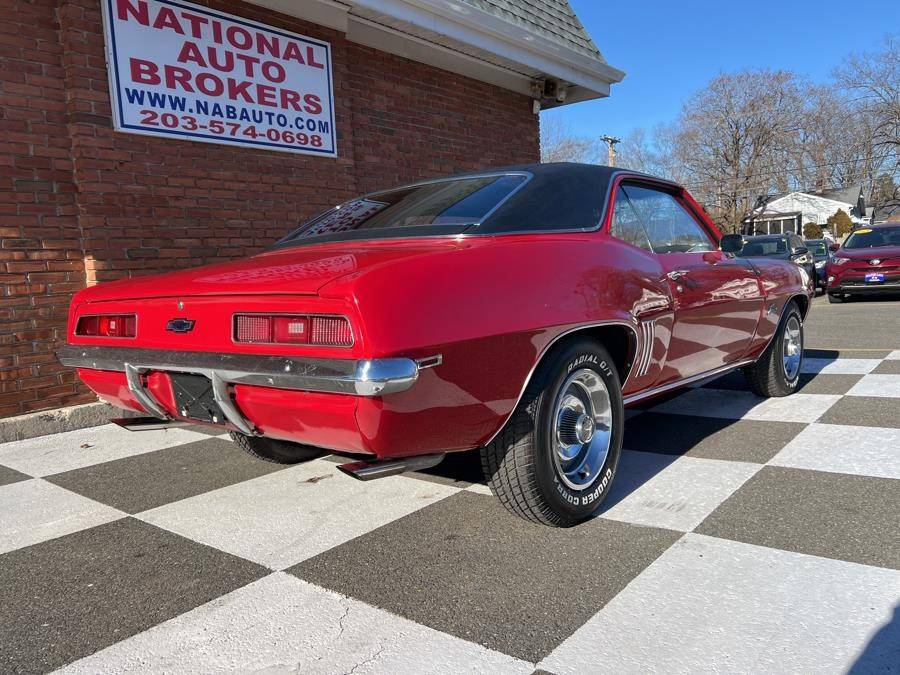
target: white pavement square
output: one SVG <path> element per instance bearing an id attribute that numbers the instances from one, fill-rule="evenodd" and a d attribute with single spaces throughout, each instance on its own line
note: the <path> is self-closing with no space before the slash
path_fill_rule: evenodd
<path id="1" fill-rule="evenodd" d="M 452 674 L 466 672 L 523 674 L 532 673 L 534 665 L 435 630 L 281 573 L 275 573 L 65 667 L 60 673 L 129 673 L 158 672 L 191 674 L 200 672 L 335 673 L 389 673 L 396 674 L 441 673 Z"/>
<path id="2" fill-rule="evenodd" d="M 814 358 L 805 358 L 802 363 L 801 372 L 807 374 L 868 374 L 873 370 L 881 363 L 881 359 L 852 359 L 848 358 L 840 359 Z"/>
<path id="3" fill-rule="evenodd" d="M 900 479 L 900 429 L 822 424 L 811 424 L 786 445 L 769 463 L 774 465 L 840 473 Z"/>
<path id="4" fill-rule="evenodd" d="M 0 444 L 0 464 L 33 476 L 45 476 L 204 439 L 209 439 L 207 435 L 183 429 L 132 432 L 113 424 L 106 425 Z"/>
<path id="5" fill-rule="evenodd" d="M 865 376 L 850 389 L 846 395 L 851 396 L 887 397 L 894 398 L 900 398 L 900 375 L 894 374 L 870 374 Z M 897 413 L 900 417 L 900 401 L 897 404 Z"/>
<path id="6" fill-rule="evenodd" d="M 791 422 L 814 422 L 842 397 L 838 395 L 810 394 L 795 393 L 788 397 L 763 399 L 749 392 L 704 388 L 691 390 L 654 408 L 655 412 L 733 419 L 742 419 Z"/>
<path id="7" fill-rule="evenodd" d="M 625 451 L 622 455 L 608 500 L 615 505 L 601 513 L 601 517 L 638 524 L 687 532 L 695 528 L 728 497 L 761 468 L 759 464 Z"/>
<path id="8" fill-rule="evenodd" d="M 138 518 L 191 539 L 275 569 L 283 569 L 458 492 L 457 488 L 431 482 L 398 476 L 371 481 L 362 490 L 358 481 L 339 472 L 334 463 L 317 460 L 140 513 Z"/>
<path id="9" fill-rule="evenodd" d="M 116 520 L 127 515 L 117 510 L 39 479 L 21 481 L 0 487 L 0 554 Z"/>
<path id="10" fill-rule="evenodd" d="M 862 672 L 890 672 L 897 667 L 895 647 L 877 632 L 889 624 L 900 593 L 900 571 L 817 557 L 688 533 L 638 576 L 606 606 L 538 665 L 558 675 L 592 672 L 634 673 L 657 672 L 664 663 L 664 672 L 845 672 L 859 660 Z"/>

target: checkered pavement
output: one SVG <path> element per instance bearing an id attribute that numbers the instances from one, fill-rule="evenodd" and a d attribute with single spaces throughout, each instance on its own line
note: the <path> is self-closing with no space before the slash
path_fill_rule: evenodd
<path id="1" fill-rule="evenodd" d="M 0 445 L 0 671 L 201 672 L 209 671 L 447 673 L 778 671 L 900 672 L 900 351 L 852 355 L 808 351 L 800 391 L 789 398 L 761 400 L 748 392 L 740 375 L 728 375 L 629 413 L 622 459 L 613 490 L 595 520 L 565 531 L 532 525 L 505 513 L 480 480 L 477 456 L 466 452 L 427 472 L 359 483 L 339 473 L 329 458 L 287 468 L 246 457 L 226 438 L 195 429 L 132 433 L 111 425 Z"/>

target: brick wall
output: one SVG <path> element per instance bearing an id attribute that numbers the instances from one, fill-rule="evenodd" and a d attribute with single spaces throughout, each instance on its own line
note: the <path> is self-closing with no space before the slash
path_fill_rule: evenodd
<path id="1" fill-rule="evenodd" d="M 14 1 L 0 17 L 0 275 L 0 417 L 94 399 L 67 370 L 57 364 L 52 352 L 64 338 L 65 313 L 72 293 L 85 284 L 201 264 L 257 252 L 305 218 L 355 194 L 422 177 L 539 159 L 538 122 L 526 97 L 347 41 L 340 33 L 239 2 L 201 2 L 213 8 L 328 41 L 332 46 L 338 159 L 332 159 L 116 133 L 112 129 L 99 0 Z"/>

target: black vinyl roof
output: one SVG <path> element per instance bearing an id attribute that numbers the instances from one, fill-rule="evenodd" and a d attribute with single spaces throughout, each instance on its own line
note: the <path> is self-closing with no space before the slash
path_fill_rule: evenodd
<path id="1" fill-rule="evenodd" d="M 623 173 L 642 175 L 629 170 L 606 166 L 575 163 L 535 163 L 500 167 L 460 173 L 388 188 L 370 193 L 363 197 L 375 199 L 381 194 L 414 186 L 479 176 L 519 173 L 528 175 L 528 181 L 515 191 L 481 222 L 462 226 L 424 226 L 343 232 L 307 238 L 295 238 L 292 233 L 279 242 L 279 246 L 291 246 L 328 241 L 349 241 L 398 237 L 433 236 L 463 234 L 469 235 L 567 231 L 589 231 L 597 228 L 603 218 L 614 176 Z"/>

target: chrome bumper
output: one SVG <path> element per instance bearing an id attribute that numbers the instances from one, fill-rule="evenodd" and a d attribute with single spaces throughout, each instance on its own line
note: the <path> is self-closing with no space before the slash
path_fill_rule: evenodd
<path id="1" fill-rule="evenodd" d="M 141 374 L 151 371 L 164 371 L 207 375 L 212 383 L 214 398 L 231 423 L 244 433 L 255 433 L 237 409 L 227 391 L 228 384 L 245 384 L 291 390 L 347 394 L 362 396 L 380 396 L 409 389 L 416 381 L 420 370 L 441 364 L 440 355 L 420 360 L 404 358 L 368 359 L 325 359 L 137 349 L 115 347 L 66 345 L 56 352 L 62 365 L 91 369 L 124 372 L 131 392 L 149 413 L 164 419 L 169 417 L 143 385 Z"/>

